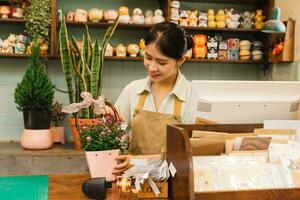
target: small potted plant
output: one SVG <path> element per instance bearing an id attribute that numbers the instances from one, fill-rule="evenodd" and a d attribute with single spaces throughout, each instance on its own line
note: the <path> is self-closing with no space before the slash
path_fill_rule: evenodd
<path id="1" fill-rule="evenodd" d="M 91 94 L 87 92 L 82 92 L 81 96 L 84 100 L 80 103 L 74 103 L 70 105 L 63 108 L 63 112 L 69 113 L 73 113 L 77 112 L 77 117 L 80 116 L 80 111 L 91 106 L 92 102 L 94 110 L 95 118 L 89 122 L 80 120 L 78 117 L 76 119 L 76 126 L 79 133 L 79 137 L 81 144 L 81 149 L 85 151 L 86 158 L 90 173 L 92 178 L 101 177 L 106 177 L 106 181 L 114 181 L 115 177 L 112 173 L 113 167 L 118 163 L 115 159 L 120 152 L 120 151 L 125 152 L 127 151 L 129 138 L 125 130 L 127 126 L 123 124 L 118 115 L 118 113 L 112 104 L 104 100 L 104 96 L 99 96 L 96 101 L 93 99 Z M 114 112 L 114 116 L 109 114 L 105 114 L 104 110 L 105 106 L 109 106 Z"/>
<path id="2" fill-rule="evenodd" d="M 35 41 L 33 45 L 32 53 L 29 59 L 28 67 L 24 76 L 21 82 L 17 84 L 14 95 L 15 101 L 18 110 L 23 112 L 24 124 L 25 128 L 22 133 L 21 140 L 21 147 L 28 149 L 46 149 L 51 147 L 53 143 L 52 136 L 50 130 L 50 116 L 51 106 L 53 102 L 54 96 L 54 85 L 53 85 L 45 72 L 44 67 L 39 58 L 39 47 Z"/>
<path id="3" fill-rule="evenodd" d="M 51 131 L 53 138 L 53 142 L 59 142 L 63 144 L 65 143 L 65 139 L 64 132 L 63 122 L 66 116 L 66 114 L 62 112 L 62 108 L 63 104 L 58 102 L 59 101 L 55 101 L 51 109 Z"/>

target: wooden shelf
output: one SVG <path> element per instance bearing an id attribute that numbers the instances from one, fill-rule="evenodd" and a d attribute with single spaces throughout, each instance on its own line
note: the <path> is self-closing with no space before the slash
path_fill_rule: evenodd
<path id="1" fill-rule="evenodd" d="M 262 31 L 257 29 L 252 29 L 236 28 L 216 28 L 200 27 L 196 27 L 184 26 L 180 26 L 183 28 L 187 30 L 203 31 L 210 32 L 240 32 L 257 33 L 262 33 Z"/>
<path id="2" fill-rule="evenodd" d="M 90 27 L 97 27 L 108 28 L 111 24 L 112 23 L 104 22 L 85 22 L 87 23 L 79 22 L 69 21 L 65 23 L 69 26 L 72 26 L 77 27 L 84 26 L 84 24 L 86 24 Z M 152 26 L 153 25 L 141 24 L 125 24 L 119 23 L 118 26 L 118 28 L 127 29 L 142 29 L 149 30 Z M 59 29 L 60 23 L 60 21 L 57 22 L 57 26 Z"/>
<path id="3" fill-rule="evenodd" d="M 26 20 L 25 19 L 13 18 L 8 18 L 6 19 L 0 18 L 0 23 L 3 24 L 25 24 L 26 22 Z"/>
<path id="4" fill-rule="evenodd" d="M 263 64 L 263 60 L 256 61 L 252 60 L 221 60 L 215 59 L 217 60 L 211 59 L 200 59 L 190 58 L 192 59 L 187 59 L 186 62 L 191 62 L 208 63 L 224 63 L 241 64 Z M 105 60 L 116 61 L 143 61 L 143 57 L 123 57 L 111 56 L 107 56 L 106 55 Z M 49 58 L 60 59 L 60 56 L 58 55 L 54 56 L 52 56 Z"/>
<path id="5" fill-rule="evenodd" d="M 263 60 L 257 60 L 259 61 L 251 60 L 226 60 L 210 59 L 200 59 L 190 58 L 192 59 L 187 59 L 187 62 L 195 62 L 212 63 L 224 63 L 241 64 L 263 64 Z"/>
<path id="6" fill-rule="evenodd" d="M 260 1 L 262 0 L 182 0 L 181 3 L 188 2 L 205 3 L 213 3 L 230 4 L 241 4 L 254 5 Z"/>
<path id="7" fill-rule="evenodd" d="M 22 54 L 8 53 L 0 53 L 0 58 L 27 58 L 31 55 L 26 54 Z M 50 55 L 46 56 L 49 58 L 53 58 L 54 57 Z"/>

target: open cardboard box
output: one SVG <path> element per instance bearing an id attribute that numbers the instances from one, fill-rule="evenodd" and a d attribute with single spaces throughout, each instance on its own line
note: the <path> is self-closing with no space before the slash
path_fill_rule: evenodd
<path id="1" fill-rule="evenodd" d="M 177 171 L 175 177 L 169 179 L 169 187 L 168 191 L 170 199 L 201 199 L 206 200 L 210 199 L 217 200 L 293 200 L 300 199 L 300 188 L 265 189 L 253 190 L 223 191 L 217 192 L 194 192 L 193 163 L 192 161 L 193 151 L 190 141 L 190 137 L 192 136 L 192 131 L 195 130 L 211 131 L 231 133 L 249 133 L 254 131 L 254 129 L 263 128 L 263 124 L 226 124 L 204 125 L 198 125 L 194 124 L 192 125 L 168 125 L 167 130 L 167 153 L 166 157 L 168 162 L 172 162 Z"/>

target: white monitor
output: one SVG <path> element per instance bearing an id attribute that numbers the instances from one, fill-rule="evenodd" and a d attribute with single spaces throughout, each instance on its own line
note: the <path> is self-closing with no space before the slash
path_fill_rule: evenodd
<path id="1" fill-rule="evenodd" d="M 292 120 L 299 119 L 300 82 L 289 82 L 267 81 L 204 81 L 196 80 L 192 82 L 191 102 L 190 106 L 191 117 L 190 122 L 195 122 L 197 118 L 211 121 L 217 123 L 234 123 L 238 124 L 243 123 L 263 123 L 264 120 Z"/>

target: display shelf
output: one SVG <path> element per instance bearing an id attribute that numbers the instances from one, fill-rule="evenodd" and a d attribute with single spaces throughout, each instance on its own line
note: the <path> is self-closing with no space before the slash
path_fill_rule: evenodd
<path id="1" fill-rule="evenodd" d="M 0 18 L 0 23 L 3 24 L 14 24 L 12 25 L 19 24 L 25 24 L 26 22 L 26 20 L 24 19 L 12 18 L 8 18 L 6 19 Z"/>
<path id="2" fill-rule="evenodd" d="M 237 32 L 241 33 L 239 32 L 252 33 L 262 33 L 262 31 L 257 29 L 252 29 L 236 28 L 216 28 L 200 27 L 183 26 L 180 26 L 186 30 L 202 31 L 205 32 Z"/>
<path id="3" fill-rule="evenodd" d="M 112 23 L 104 22 L 79 22 L 69 21 L 65 23 L 69 26 L 80 27 L 85 25 L 85 24 L 91 27 L 108 28 L 111 24 Z M 152 26 L 153 25 L 141 24 L 129 24 L 119 23 L 118 26 L 118 28 L 125 29 L 134 29 L 136 30 L 143 29 L 147 30 L 151 28 Z M 57 26 L 59 29 L 60 25 L 60 21 L 57 22 Z"/>
<path id="4" fill-rule="evenodd" d="M 22 54 L 8 53 L 0 53 L 0 58 L 27 58 L 31 55 L 26 54 Z M 46 56 L 49 58 L 53 58 L 54 57 L 50 55 Z"/>
<path id="5" fill-rule="evenodd" d="M 251 5 L 256 4 L 261 2 L 261 0 L 183 0 L 180 2 L 188 2 L 205 3 L 213 3 L 230 4 L 244 4 Z"/>
<path id="6" fill-rule="evenodd" d="M 217 60 L 211 59 L 200 59 L 190 58 L 192 59 L 187 59 L 186 62 L 191 62 L 208 63 L 225 63 L 240 64 L 244 63 L 245 64 L 263 64 L 263 60 L 257 60 L 259 61 L 251 60 L 221 60 L 215 59 Z M 123 57 L 111 56 L 107 56 L 106 55 L 105 60 L 116 61 L 143 61 L 143 57 Z M 60 59 L 60 56 L 58 55 L 54 55 L 56 56 L 51 56 L 51 57 L 56 59 Z"/>

